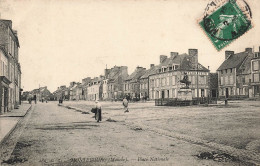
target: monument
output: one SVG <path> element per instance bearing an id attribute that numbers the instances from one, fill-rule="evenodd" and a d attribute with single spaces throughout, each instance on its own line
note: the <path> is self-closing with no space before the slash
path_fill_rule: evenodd
<path id="1" fill-rule="evenodd" d="M 181 85 L 183 85 L 178 91 L 178 100 L 190 100 L 191 102 L 192 98 L 192 91 L 189 87 L 189 86 L 191 83 L 188 79 L 187 73 L 185 71 L 184 76 L 182 80 L 180 80 Z"/>

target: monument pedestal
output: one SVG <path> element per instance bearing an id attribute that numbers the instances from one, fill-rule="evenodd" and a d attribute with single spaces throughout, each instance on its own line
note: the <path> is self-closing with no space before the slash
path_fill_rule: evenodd
<path id="1" fill-rule="evenodd" d="M 178 93 L 178 97 L 176 97 L 180 100 L 192 100 L 192 90 L 190 89 L 179 89 Z"/>

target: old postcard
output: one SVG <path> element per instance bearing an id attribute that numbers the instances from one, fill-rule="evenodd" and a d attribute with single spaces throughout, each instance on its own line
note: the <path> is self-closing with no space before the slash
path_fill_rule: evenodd
<path id="1" fill-rule="evenodd" d="M 223 165 L 227 166 L 244 165 L 260 165 L 260 31 L 260 9 L 258 0 L 108 0 L 0 0 L 0 165 L 76 165 L 141 165 L 167 165 L 180 166 L 203 165 Z"/>

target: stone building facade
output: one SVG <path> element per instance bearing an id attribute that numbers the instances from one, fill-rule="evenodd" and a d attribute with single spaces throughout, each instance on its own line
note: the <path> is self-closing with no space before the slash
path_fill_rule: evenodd
<path id="1" fill-rule="evenodd" d="M 246 48 L 244 52 L 236 53 L 235 55 L 234 51 L 226 51 L 225 54 L 225 60 L 220 66 L 217 70 L 218 74 L 219 99 L 220 98 L 247 98 L 251 96 L 252 96 L 252 89 L 250 85 L 252 80 L 251 75 L 251 61 L 254 56 L 253 49 L 251 48 Z"/>
<path id="2" fill-rule="evenodd" d="M 136 67 L 135 71 L 125 79 L 124 84 L 124 95 L 133 100 L 140 100 L 140 79 L 142 75 L 143 77 L 144 73 L 145 75 L 146 69 L 147 68 L 139 67 L 140 66 Z"/>
<path id="3" fill-rule="evenodd" d="M 147 70 L 145 72 L 140 78 L 140 99 L 144 99 L 145 100 L 149 99 L 149 79 L 150 75 L 155 74 L 157 69 L 157 66 L 153 65 L 155 64 L 150 64 L 150 68 Z"/>
<path id="4" fill-rule="evenodd" d="M 114 66 L 113 68 L 109 69 L 105 69 L 105 73 L 103 83 L 103 96 L 105 100 L 115 100 L 122 99 L 123 97 L 123 93 L 124 81 L 128 76 L 128 67 L 126 66 Z"/>
<path id="5" fill-rule="evenodd" d="M 102 98 L 102 90 L 103 86 L 102 85 L 103 77 L 96 77 L 94 78 L 93 78 L 89 84 L 87 89 L 88 93 L 87 101 L 88 100 L 93 101 L 97 100 L 101 100 Z"/>
<path id="6" fill-rule="evenodd" d="M 260 48 L 259 46 L 259 51 L 254 53 L 254 58 L 251 59 L 251 74 L 252 82 L 251 80 L 252 92 L 252 96 L 250 97 L 260 97 L 260 78 L 259 80 L 260 76 Z"/>
<path id="7" fill-rule="evenodd" d="M 160 64 L 156 67 L 158 67 L 155 74 L 150 75 L 149 80 L 149 99 L 172 98 L 178 98 L 178 92 L 183 85 L 180 82 L 183 78 L 186 73 L 190 82 L 191 80 L 190 88 L 192 91 L 192 98 L 201 97 L 207 97 L 209 88 L 208 84 L 209 70 L 203 66 L 198 62 L 198 49 L 189 49 L 188 51 L 189 53 L 180 54 L 177 52 L 172 52 L 170 57 L 163 55 L 160 56 Z"/>
<path id="8" fill-rule="evenodd" d="M 1 102 L 0 113 L 7 111 L 9 111 L 15 108 L 17 108 L 20 103 L 21 93 L 22 89 L 21 88 L 21 69 L 19 61 L 19 46 L 20 48 L 17 31 L 15 31 L 12 27 L 12 22 L 13 21 L 9 20 L 0 19 L 0 43 L 1 51 L 0 49 L 1 55 L 1 85 L 0 83 Z"/>

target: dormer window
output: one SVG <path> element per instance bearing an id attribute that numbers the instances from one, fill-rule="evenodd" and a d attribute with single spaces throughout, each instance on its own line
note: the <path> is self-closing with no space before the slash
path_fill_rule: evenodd
<path id="1" fill-rule="evenodd" d="M 172 71 L 173 69 L 173 67 L 169 67 L 169 71 Z"/>
<path id="2" fill-rule="evenodd" d="M 166 72 L 167 68 L 166 66 L 162 66 L 161 71 L 162 72 Z"/>
<path id="3" fill-rule="evenodd" d="M 175 69 L 176 71 L 179 67 L 179 65 L 175 65 Z"/>

